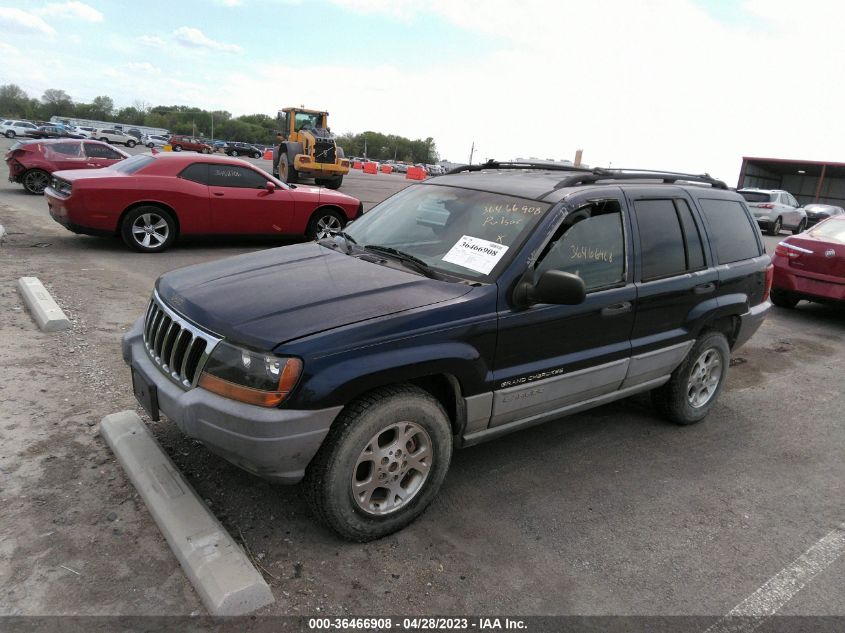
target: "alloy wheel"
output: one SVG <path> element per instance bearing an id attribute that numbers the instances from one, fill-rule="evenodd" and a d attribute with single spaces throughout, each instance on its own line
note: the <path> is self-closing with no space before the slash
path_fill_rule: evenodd
<path id="1" fill-rule="evenodd" d="M 27 173 L 24 177 L 24 186 L 28 192 L 36 194 L 42 194 L 48 185 L 50 177 L 48 173 L 40 170 L 34 170 Z"/>
<path id="2" fill-rule="evenodd" d="M 409 420 L 387 426 L 373 436 L 360 454 L 351 478 L 351 493 L 359 509 L 370 515 L 386 515 L 405 507 L 420 491 L 428 478 L 434 457 L 432 442 L 428 433 L 419 425 Z"/>
<path id="3" fill-rule="evenodd" d="M 343 228 L 339 219 L 335 216 L 330 214 L 322 217 L 316 222 L 316 239 L 322 239 L 339 233 Z"/>
<path id="4" fill-rule="evenodd" d="M 146 249 L 155 249 L 163 245 L 166 241 L 169 235 L 170 230 L 167 221 L 160 215 L 153 213 L 145 213 L 137 217 L 131 228 L 132 237 L 138 244 Z"/>
<path id="5" fill-rule="evenodd" d="M 721 379 L 723 369 L 721 357 L 718 351 L 712 347 L 703 351 L 695 362 L 689 376 L 687 388 L 687 400 L 692 408 L 699 408 L 705 405 L 710 401 L 717 389 Z"/>

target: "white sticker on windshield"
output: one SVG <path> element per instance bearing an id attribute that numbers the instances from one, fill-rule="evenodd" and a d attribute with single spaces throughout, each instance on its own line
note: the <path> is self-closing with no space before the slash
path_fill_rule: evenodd
<path id="1" fill-rule="evenodd" d="M 442 257 L 443 261 L 455 264 L 483 274 L 489 274 L 508 249 L 505 245 L 465 235 Z"/>

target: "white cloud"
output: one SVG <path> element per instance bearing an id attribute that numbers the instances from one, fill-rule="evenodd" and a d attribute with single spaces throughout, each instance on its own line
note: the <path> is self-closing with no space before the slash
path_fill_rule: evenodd
<path id="1" fill-rule="evenodd" d="M 103 22 L 104 18 L 103 14 L 96 9 L 82 2 L 73 0 L 62 3 L 49 3 L 44 8 L 35 10 L 34 13 L 48 17 L 54 17 L 72 19 L 76 19 L 96 23 Z"/>
<path id="2" fill-rule="evenodd" d="M 165 48 L 166 44 L 165 40 L 158 36 L 150 35 L 142 35 L 137 38 L 137 41 L 141 44 L 145 46 L 156 48 Z"/>
<path id="3" fill-rule="evenodd" d="M 368 14 L 381 13 L 402 20 L 408 20 L 421 11 L 419 3 L 412 0 L 331 0 L 332 3 L 343 8 L 359 13 Z"/>
<path id="4" fill-rule="evenodd" d="M 133 62 L 125 64 L 128 70 L 150 73 L 159 73 L 161 72 L 159 68 L 148 62 Z"/>
<path id="5" fill-rule="evenodd" d="M 40 17 L 17 8 L 4 7 L 0 7 L 0 30 L 7 30 L 14 32 L 25 34 L 33 33 L 47 35 L 54 35 L 56 30 Z"/>
<path id="6" fill-rule="evenodd" d="M 226 52 L 242 52 L 241 46 L 226 43 L 211 39 L 198 29 L 184 26 L 176 29 L 172 34 L 175 41 L 181 45 L 189 48 L 214 50 Z"/>

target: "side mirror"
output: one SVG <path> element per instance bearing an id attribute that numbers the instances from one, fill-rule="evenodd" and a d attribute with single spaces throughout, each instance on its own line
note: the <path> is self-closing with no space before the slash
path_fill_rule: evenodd
<path id="1" fill-rule="evenodd" d="M 270 193 L 274 193 L 276 189 L 276 184 L 271 181 L 267 181 L 265 184 L 265 189 Z"/>
<path id="2" fill-rule="evenodd" d="M 586 296 L 586 290 L 583 280 L 575 274 L 557 270 L 547 270 L 542 274 L 537 282 L 533 284 L 526 280 L 519 282 L 514 291 L 513 299 L 519 305 L 527 306 L 538 303 L 543 303 L 565 305 L 576 305 L 582 303 Z"/>

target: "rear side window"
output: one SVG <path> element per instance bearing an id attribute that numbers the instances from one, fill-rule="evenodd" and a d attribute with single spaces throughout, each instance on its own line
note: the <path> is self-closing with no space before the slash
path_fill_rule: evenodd
<path id="1" fill-rule="evenodd" d="M 761 254 L 757 238 L 758 228 L 751 223 L 745 210 L 739 201 L 715 199 L 700 199 L 699 203 L 706 221 L 711 243 L 713 245 L 718 263 L 724 264 L 755 257 Z"/>
<path id="2" fill-rule="evenodd" d="M 205 185 L 209 184 L 208 174 L 209 176 L 209 165 L 205 163 L 194 163 L 183 170 L 179 175 L 181 178 Z"/>
<path id="3" fill-rule="evenodd" d="M 243 188 L 264 188 L 268 179 L 249 168 L 231 165 L 210 165 L 209 185 L 213 186 Z"/>
<path id="4" fill-rule="evenodd" d="M 126 159 L 114 164 L 113 168 L 120 173 L 133 174 L 157 160 L 152 156 L 140 154 Z"/>
<path id="5" fill-rule="evenodd" d="M 643 281 L 676 275 L 703 267 L 704 261 L 701 240 L 687 202 L 681 199 L 657 199 L 653 200 L 639 200 L 634 203 L 637 220 L 640 244 Z"/>

